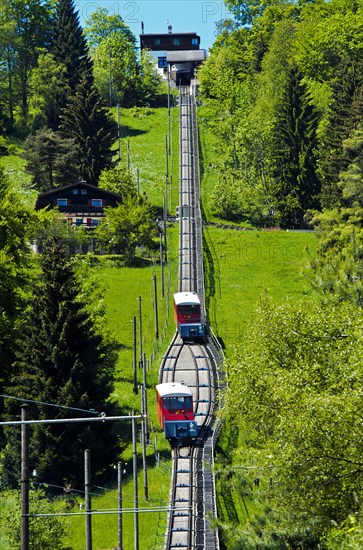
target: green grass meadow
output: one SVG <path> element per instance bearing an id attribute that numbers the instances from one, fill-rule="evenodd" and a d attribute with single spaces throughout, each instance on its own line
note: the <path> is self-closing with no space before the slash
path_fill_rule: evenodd
<path id="1" fill-rule="evenodd" d="M 255 230 L 238 231 L 221 229 L 209 225 L 204 231 L 204 246 L 208 316 L 213 330 L 224 343 L 227 349 L 240 342 L 245 337 L 248 326 L 261 298 L 267 296 L 278 305 L 287 300 L 296 301 L 312 293 L 306 273 L 310 258 L 314 255 L 316 243 L 316 235 L 312 232 L 259 231 Z"/>

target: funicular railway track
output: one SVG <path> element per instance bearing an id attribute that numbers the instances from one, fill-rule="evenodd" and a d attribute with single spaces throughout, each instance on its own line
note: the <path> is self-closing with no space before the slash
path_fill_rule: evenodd
<path id="1" fill-rule="evenodd" d="M 170 494 L 170 507 L 164 549 L 183 548 L 190 550 L 214 550 L 219 548 L 217 532 L 210 527 L 207 516 L 215 516 L 216 512 L 213 475 L 211 465 L 213 458 L 213 445 L 210 441 L 213 435 L 213 410 L 216 399 L 215 390 L 215 378 L 216 364 L 215 357 L 208 345 L 208 341 L 204 343 L 187 343 L 176 333 L 165 355 L 160 370 L 160 383 L 175 382 L 186 384 L 192 390 L 195 418 L 198 428 L 198 437 L 195 445 L 188 447 L 172 447 L 172 474 Z M 202 227 L 199 203 L 198 154 L 197 147 L 195 109 L 195 98 L 191 93 L 189 87 L 182 87 L 180 91 L 179 103 L 180 107 L 180 200 L 179 213 L 180 219 L 179 272 L 178 291 L 183 292 L 196 291 L 200 297 L 203 315 L 205 320 L 203 267 L 202 258 Z"/>

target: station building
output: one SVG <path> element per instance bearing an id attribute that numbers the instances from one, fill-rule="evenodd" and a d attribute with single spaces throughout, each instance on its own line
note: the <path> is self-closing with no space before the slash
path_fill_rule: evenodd
<path id="1" fill-rule="evenodd" d="M 159 72 L 165 80 L 171 77 L 177 85 L 189 85 L 191 80 L 194 78 L 196 68 L 206 59 L 206 51 L 200 48 L 200 37 L 196 32 L 174 33 L 172 30 L 172 26 L 168 24 L 168 33 L 158 33 L 148 34 L 144 33 L 144 27 L 142 23 L 142 33 L 140 36 L 140 50 L 146 49 L 150 50 L 157 59 L 157 64 Z"/>

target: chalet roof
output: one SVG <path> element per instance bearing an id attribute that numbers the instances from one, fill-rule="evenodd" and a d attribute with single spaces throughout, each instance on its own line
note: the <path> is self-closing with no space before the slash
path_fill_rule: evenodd
<path id="1" fill-rule="evenodd" d="M 43 207 L 44 203 L 44 199 L 47 199 L 53 196 L 57 196 L 77 188 L 82 189 L 86 189 L 89 191 L 108 198 L 114 201 L 120 201 L 121 203 L 122 198 L 119 194 L 97 187 L 86 182 L 81 180 L 77 182 L 60 187 L 41 193 L 38 195 L 35 208 L 38 209 Z"/>
<path id="2" fill-rule="evenodd" d="M 167 62 L 170 63 L 199 62 L 204 61 L 206 57 L 205 50 L 184 50 L 180 51 L 167 51 Z"/>
<path id="3" fill-rule="evenodd" d="M 170 37 L 170 36 L 174 37 L 189 36 L 194 36 L 192 37 L 198 36 L 196 32 L 173 32 L 169 33 L 144 33 L 140 34 L 140 37 Z"/>

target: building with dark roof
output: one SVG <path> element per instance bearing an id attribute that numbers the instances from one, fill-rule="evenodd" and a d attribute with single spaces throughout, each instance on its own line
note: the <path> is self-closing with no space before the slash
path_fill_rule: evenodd
<path id="1" fill-rule="evenodd" d="M 44 208 L 58 208 L 59 212 L 63 213 L 67 222 L 71 225 L 84 226 L 89 228 L 93 228 L 99 224 L 105 215 L 105 212 L 108 207 L 116 207 L 122 200 L 121 196 L 117 194 L 94 186 L 89 184 L 84 181 L 80 181 L 39 194 L 35 206 L 37 210 Z"/>
<path id="2" fill-rule="evenodd" d="M 168 24 L 168 33 L 152 34 L 147 34 L 143 32 L 140 36 L 140 46 L 141 50 L 146 48 L 152 51 L 157 57 L 159 71 L 166 80 L 169 76 L 175 81 L 177 85 L 182 84 L 189 85 L 197 67 L 206 59 L 206 51 L 200 48 L 200 37 L 195 32 L 175 33 L 172 32 L 172 26 Z"/>

